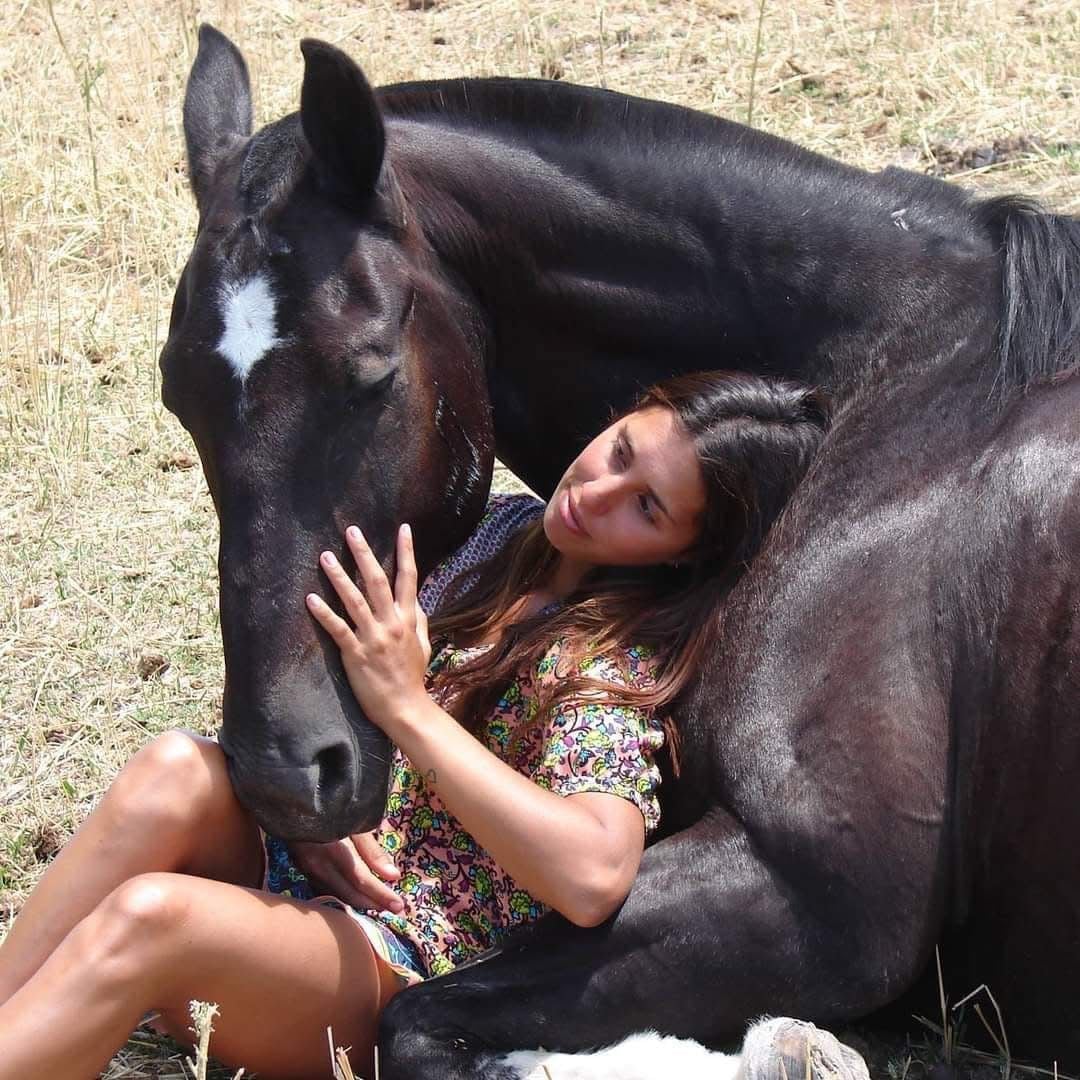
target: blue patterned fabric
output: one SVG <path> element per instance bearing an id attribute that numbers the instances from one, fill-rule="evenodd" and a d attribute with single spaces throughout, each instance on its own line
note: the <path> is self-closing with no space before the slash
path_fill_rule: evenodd
<path id="1" fill-rule="evenodd" d="M 423 610 L 430 616 L 438 610 L 449 586 L 459 574 L 466 574 L 461 584 L 460 591 L 465 591 L 475 579 L 475 575 L 467 574 L 502 549 L 509 537 L 528 522 L 543 514 L 546 505 L 534 496 L 526 494 L 495 495 L 490 498 L 477 529 L 465 543 L 430 573 L 419 590 L 418 599 Z"/>

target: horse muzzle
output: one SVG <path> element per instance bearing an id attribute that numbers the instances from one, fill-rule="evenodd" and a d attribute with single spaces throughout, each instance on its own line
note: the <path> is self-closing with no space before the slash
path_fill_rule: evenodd
<path id="1" fill-rule="evenodd" d="M 252 722 L 241 726 L 226 720 L 219 739 L 228 761 L 229 774 L 238 800 L 250 811 L 264 830 L 283 839 L 326 842 L 377 827 L 385 812 L 390 750 L 388 741 L 373 727 L 362 743 L 349 731 L 331 731 L 297 722 L 284 738 L 267 737 L 269 725 Z"/>

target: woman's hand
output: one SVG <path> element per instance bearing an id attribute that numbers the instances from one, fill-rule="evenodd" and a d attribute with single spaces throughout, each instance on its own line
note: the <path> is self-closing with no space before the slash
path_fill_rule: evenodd
<path id="1" fill-rule="evenodd" d="M 392 737 L 398 721 L 427 700 L 424 679 L 431 650 L 427 635 L 427 621 L 417 602 L 417 575 L 411 530 L 402 524 L 397 536 L 397 569 L 394 593 L 377 559 L 356 525 L 346 529 L 346 542 L 355 560 L 368 598 L 355 585 L 332 552 L 323 552 L 319 561 L 353 625 L 336 614 L 322 598 L 312 592 L 305 599 L 310 612 L 339 647 L 350 687 L 368 717 Z"/>
<path id="2" fill-rule="evenodd" d="M 331 843 L 288 842 L 289 851 L 299 867 L 318 889 L 334 896 L 357 908 L 399 912 L 404 909 L 402 900 L 385 882 L 396 881 L 401 875 L 392 859 L 377 841 L 373 833 L 359 833 Z"/>

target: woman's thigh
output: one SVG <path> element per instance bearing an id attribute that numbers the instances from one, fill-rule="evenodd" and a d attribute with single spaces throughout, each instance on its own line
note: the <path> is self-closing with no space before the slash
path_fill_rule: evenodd
<path id="1" fill-rule="evenodd" d="M 156 874 L 137 879 L 134 885 L 162 891 L 162 899 L 136 900 L 136 907 L 160 907 L 160 923 L 175 929 L 154 935 L 162 945 L 160 954 L 149 945 L 151 965 L 161 973 L 155 1002 L 167 1031 L 190 1040 L 188 1006 L 192 999 L 214 1002 L 219 1008 L 210 1049 L 213 1057 L 264 1077 L 324 1077 L 331 1074 L 326 1029 L 332 1027 L 335 1045 L 354 1048 L 350 1056 L 358 1075 L 371 1075 L 370 1062 L 379 1013 L 392 993 L 392 979 L 387 979 L 363 931 L 343 911 L 222 883 L 179 875 Z M 159 921 L 151 909 L 149 922 Z"/>

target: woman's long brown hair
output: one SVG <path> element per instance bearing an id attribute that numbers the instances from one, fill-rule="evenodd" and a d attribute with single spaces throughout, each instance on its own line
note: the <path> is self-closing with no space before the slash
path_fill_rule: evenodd
<path id="1" fill-rule="evenodd" d="M 677 377 L 649 388 L 629 412 L 653 406 L 671 408 L 694 445 L 706 488 L 706 502 L 699 539 L 676 565 L 594 567 L 556 613 L 536 614 L 509 624 L 493 648 L 462 664 L 435 674 L 432 689 L 440 691 L 456 718 L 477 734 L 507 688 L 523 668 L 535 667 L 556 641 L 560 642 L 559 679 L 532 721 L 541 724 L 563 701 L 587 695 L 618 705 L 663 712 L 672 762 L 677 766 L 677 737 L 669 712 L 702 664 L 714 635 L 720 604 L 757 550 L 807 468 L 828 424 L 828 407 L 821 393 L 791 382 L 727 372 L 707 372 Z M 495 555 L 480 566 L 472 586 L 464 588 L 465 573 L 449 585 L 443 605 L 429 625 L 432 642 L 486 639 L 521 597 L 546 583 L 559 559 L 538 518 L 521 527 Z M 657 654 L 656 680 L 645 686 L 630 685 L 626 650 L 632 646 L 646 646 Z M 579 673 L 580 661 L 599 658 L 613 661 L 626 679 L 625 685 L 602 682 Z"/>

